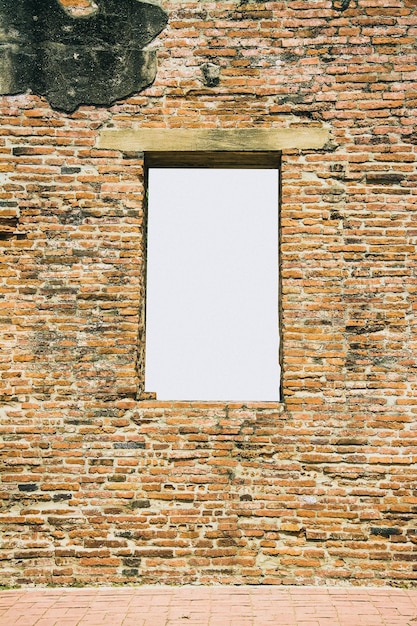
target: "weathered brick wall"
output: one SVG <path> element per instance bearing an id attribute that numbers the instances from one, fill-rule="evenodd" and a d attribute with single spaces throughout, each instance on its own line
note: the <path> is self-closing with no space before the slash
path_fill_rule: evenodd
<path id="1" fill-rule="evenodd" d="M 70 115 L 52 110 L 44 99 L 27 94 L 0 98 L 0 374 L 2 451 L 1 584 L 215 583 L 410 584 L 417 578 L 416 409 L 416 226 L 417 0 L 351 0 L 349 4 L 335 0 L 289 0 L 251 3 L 168 0 L 163 3 L 170 16 L 169 27 L 159 36 L 159 70 L 154 86 L 109 108 L 82 107 Z M 332 138 L 322 150 L 283 150 L 281 225 L 283 403 L 277 406 L 146 402 L 135 399 L 143 378 L 141 361 L 143 282 L 143 154 L 96 149 L 100 128 L 292 128 L 327 127 Z M 208 62 L 220 65 L 219 85 L 206 86 L 201 66 Z"/>

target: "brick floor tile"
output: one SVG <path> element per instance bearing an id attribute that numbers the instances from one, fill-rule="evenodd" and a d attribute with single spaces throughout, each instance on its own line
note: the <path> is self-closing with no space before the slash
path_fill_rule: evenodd
<path id="1" fill-rule="evenodd" d="M 417 626 L 417 590 L 333 588 L 277 587 L 243 587 L 152 587 L 115 589 L 33 589 L 0 592 L 0 626 Z"/>

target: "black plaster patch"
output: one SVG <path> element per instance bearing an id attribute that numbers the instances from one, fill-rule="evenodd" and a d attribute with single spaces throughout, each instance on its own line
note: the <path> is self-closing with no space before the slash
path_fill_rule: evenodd
<path id="1" fill-rule="evenodd" d="M 105 105 L 139 91 L 153 82 L 156 74 L 156 51 L 143 50 L 166 26 L 167 14 L 159 5 L 143 0 L 97 0 L 98 9 L 95 13 L 81 17 L 73 17 L 55 0 L 0 0 L 0 93 L 10 95 L 21 93 L 30 89 L 36 94 L 45 96 L 53 107 L 69 112 L 73 111 L 81 104 Z"/>

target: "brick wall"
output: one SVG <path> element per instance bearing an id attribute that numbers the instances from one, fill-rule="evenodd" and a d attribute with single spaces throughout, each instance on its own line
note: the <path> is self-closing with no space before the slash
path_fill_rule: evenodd
<path id="1" fill-rule="evenodd" d="M 251 3 L 166 0 L 170 26 L 158 37 L 158 75 L 152 87 L 110 107 L 81 107 L 71 115 L 55 111 L 41 98 L 29 94 L 0 97 L 0 419 L 2 439 L 0 584 L 220 583 L 408 585 L 417 579 L 416 358 L 416 229 L 417 0 L 290 0 Z M 96 148 L 100 129 L 156 128 L 225 129 L 326 127 L 332 138 L 322 150 L 283 150 L 281 225 L 283 403 L 277 404 L 172 403 L 136 400 L 142 380 L 143 226 L 143 154 Z M 219 85 L 206 86 L 202 67 L 208 62 L 220 66 Z"/>

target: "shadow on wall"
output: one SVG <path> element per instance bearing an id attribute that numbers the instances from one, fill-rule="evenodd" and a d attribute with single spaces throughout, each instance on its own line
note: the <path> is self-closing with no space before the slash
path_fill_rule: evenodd
<path id="1" fill-rule="evenodd" d="M 160 7 L 142 0 L 97 0 L 97 11 L 86 16 L 73 17 L 55 0 L 0 0 L 0 94 L 10 95 L 24 92 L 29 89 L 47 98 L 52 107 L 69 112 L 73 111 L 81 104 L 105 105 L 139 91 L 152 83 L 156 75 L 157 64 L 155 51 L 142 49 L 148 44 L 163 30 L 167 23 L 167 13 Z"/>

